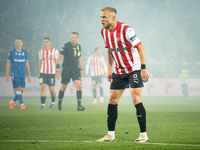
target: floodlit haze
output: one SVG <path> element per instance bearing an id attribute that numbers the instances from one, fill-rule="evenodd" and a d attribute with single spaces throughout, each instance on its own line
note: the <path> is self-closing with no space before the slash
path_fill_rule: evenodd
<path id="1" fill-rule="evenodd" d="M 144 0 L 140 1 L 136 0 L 79 0 L 0 0 L 0 75 L 5 77 L 5 74 L 7 55 L 10 50 L 14 48 L 14 38 L 21 37 L 24 41 L 24 47 L 28 52 L 32 76 L 37 76 L 38 72 L 38 52 L 43 46 L 42 41 L 44 37 L 50 37 L 52 45 L 51 46 L 56 48 L 60 51 L 62 45 L 70 40 L 70 33 L 74 31 L 78 32 L 80 34 L 78 43 L 82 46 L 83 65 L 85 69 L 85 64 L 89 55 L 93 53 L 95 47 L 102 47 L 102 53 L 106 58 L 106 51 L 100 32 L 101 29 L 100 14 L 101 9 L 106 6 L 112 6 L 116 8 L 118 13 L 117 20 L 125 23 L 132 27 L 142 42 L 146 50 L 147 68 L 151 77 L 168 78 L 179 78 L 183 76 L 190 78 L 200 78 L 200 52 L 199 48 L 200 36 L 200 0 Z"/>

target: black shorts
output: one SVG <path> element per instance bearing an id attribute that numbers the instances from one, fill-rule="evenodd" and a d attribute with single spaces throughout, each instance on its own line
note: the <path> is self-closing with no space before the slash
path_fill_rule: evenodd
<path id="1" fill-rule="evenodd" d="M 129 88 L 129 86 L 132 88 L 137 88 L 145 86 L 143 85 L 143 81 L 142 81 L 140 72 L 142 71 L 138 70 L 127 74 L 114 74 L 113 72 L 110 86 L 110 89 L 122 89 Z"/>
<path id="2" fill-rule="evenodd" d="M 81 68 L 76 67 L 78 68 L 63 68 L 62 72 L 61 76 L 62 75 L 61 83 L 64 84 L 68 84 L 70 81 L 71 78 L 73 81 L 76 80 L 81 80 L 80 69 Z"/>
<path id="3" fill-rule="evenodd" d="M 99 83 L 102 83 L 102 76 L 92 76 L 92 85 L 95 86 Z"/>
<path id="4" fill-rule="evenodd" d="M 46 84 L 50 86 L 54 86 L 55 84 L 55 74 L 48 74 L 40 73 L 39 82 L 41 84 Z"/>

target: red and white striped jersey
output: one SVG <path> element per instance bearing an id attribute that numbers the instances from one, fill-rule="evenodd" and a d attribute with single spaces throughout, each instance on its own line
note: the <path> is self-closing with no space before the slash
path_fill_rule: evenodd
<path id="1" fill-rule="evenodd" d="M 89 69 L 90 67 L 90 75 L 93 76 L 99 76 L 103 75 L 103 68 L 106 74 L 107 70 L 107 68 L 104 57 L 101 55 L 92 55 L 90 56 L 89 57 L 87 61 L 86 68 L 86 74 L 88 74 L 89 73 Z"/>
<path id="2" fill-rule="evenodd" d="M 52 47 L 51 46 L 49 50 L 41 49 L 39 52 L 39 60 L 41 60 L 42 61 L 40 73 L 49 74 L 55 74 L 55 70 L 56 58 L 58 57 L 58 53 L 57 49 L 56 49 Z"/>
<path id="3" fill-rule="evenodd" d="M 114 68 L 114 73 L 119 74 L 126 74 L 132 72 L 136 70 L 140 70 L 141 68 L 141 64 L 139 54 L 137 48 L 136 48 L 141 42 L 140 40 L 135 33 L 135 31 L 127 25 L 121 22 L 118 22 L 116 28 L 111 32 L 107 29 L 102 28 L 101 33 L 105 44 L 105 48 L 108 48 L 110 52 L 115 64 Z"/>

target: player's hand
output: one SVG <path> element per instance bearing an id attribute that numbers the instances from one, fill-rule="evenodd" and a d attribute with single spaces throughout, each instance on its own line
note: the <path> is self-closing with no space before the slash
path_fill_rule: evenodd
<path id="1" fill-rule="evenodd" d="M 112 71 L 108 71 L 107 74 L 107 78 L 108 82 L 111 82 L 112 75 Z"/>
<path id="2" fill-rule="evenodd" d="M 10 77 L 8 76 L 10 75 L 6 75 L 6 82 L 8 82 Z"/>
<path id="3" fill-rule="evenodd" d="M 58 73 L 56 73 L 56 77 L 58 81 L 60 78 L 60 74 Z"/>
<path id="4" fill-rule="evenodd" d="M 31 82 L 31 76 L 28 76 L 28 82 Z"/>
<path id="5" fill-rule="evenodd" d="M 80 70 L 80 75 L 83 76 L 83 70 Z"/>
<path id="6" fill-rule="evenodd" d="M 89 74 L 86 74 L 86 77 L 89 77 Z"/>
<path id="7" fill-rule="evenodd" d="M 40 77 L 40 73 L 38 73 L 38 80 Z"/>
<path id="8" fill-rule="evenodd" d="M 59 75 L 60 69 L 60 68 L 56 68 L 56 71 Z"/>
<path id="9" fill-rule="evenodd" d="M 149 78 L 149 75 L 146 69 L 142 69 L 141 72 L 141 77 L 143 81 L 143 82 L 147 82 Z"/>

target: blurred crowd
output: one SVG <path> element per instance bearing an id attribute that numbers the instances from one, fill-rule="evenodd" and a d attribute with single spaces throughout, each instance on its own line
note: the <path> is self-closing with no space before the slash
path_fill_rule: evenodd
<path id="1" fill-rule="evenodd" d="M 52 44 L 51 46 L 57 48 L 59 51 L 63 44 L 69 41 L 70 33 L 75 30 L 79 33 L 81 39 L 77 42 L 82 46 L 82 53 L 83 65 L 84 69 L 88 56 L 94 53 L 94 47 L 102 47 L 102 55 L 107 59 L 106 53 L 104 50 L 104 45 L 100 33 L 101 26 L 100 21 L 96 16 L 99 16 L 99 12 L 95 11 L 95 8 L 89 6 L 91 3 L 84 4 L 85 6 L 70 7 L 71 5 L 76 6 L 76 3 L 72 1 L 70 5 L 65 5 L 63 0 L 62 2 L 53 4 L 53 10 L 50 6 L 50 1 L 46 0 L 40 1 L 23 1 L 18 0 L 14 1 L 12 5 L 4 6 L 9 4 L 6 0 L 2 0 L 3 6 L 0 6 L 0 58 L 0 76 L 5 76 L 5 70 L 8 52 L 15 47 L 14 43 L 14 39 L 18 37 L 22 38 L 24 42 L 24 49 L 28 51 L 30 67 L 31 67 L 31 76 L 37 76 L 38 70 L 38 51 L 43 48 L 42 42 L 43 38 L 47 36 L 50 37 Z M 156 33 L 157 37 L 151 41 L 149 35 L 155 31 L 148 31 L 145 37 L 141 38 L 141 41 L 144 41 L 144 46 L 146 50 L 147 68 L 151 77 L 160 78 L 178 78 L 182 77 L 182 70 L 188 70 L 188 78 L 200 78 L 200 62 L 198 58 L 198 53 L 193 48 L 191 43 L 185 33 L 181 29 L 171 28 L 170 34 L 172 34 L 172 37 L 165 36 L 159 32 Z M 91 16 L 89 20 L 93 20 L 98 19 L 99 26 L 92 26 L 85 20 L 88 20 L 88 12 Z M 82 7 L 86 7 L 90 7 L 90 13 L 88 9 L 83 12 L 80 12 L 84 15 L 80 16 L 77 11 Z M 182 43 L 175 40 L 180 37 L 183 38 Z M 191 49 L 190 49 L 184 45 L 189 44 L 191 45 Z M 87 26 L 83 29 L 79 28 L 83 25 Z M 152 22 L 152 28 L 155 28 L 153 21 Z M 68 10 L 68 12 L 61 10 Z M 156 29 L 160 29 L 157 26 Z M 165 42 L 170 41 L 171 43 Z M 158 39 L 163 39 L 159 41 Z M 70 20 L 73 19 L 73 22 Z"/>

